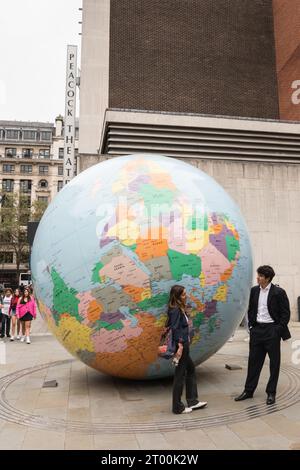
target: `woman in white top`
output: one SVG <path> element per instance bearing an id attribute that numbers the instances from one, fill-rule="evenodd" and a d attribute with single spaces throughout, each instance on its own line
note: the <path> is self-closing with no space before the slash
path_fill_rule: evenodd
<path id="1" fill-rule="evenodd" d="M 10 326 L 11 318 L 9 313 L 12 296 L 13 293 L 11 289 L 6 289 L 5 294 L 5 295 L 2 300 L 2 317 L 1 334 L 1 338 L 4 338 L 5 334 L 9 339 L 10 337 Z"/>

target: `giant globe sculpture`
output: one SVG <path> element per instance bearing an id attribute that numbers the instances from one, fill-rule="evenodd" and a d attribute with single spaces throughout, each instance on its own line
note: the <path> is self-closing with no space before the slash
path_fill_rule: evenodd
<path id="1" fill-rule="evenodd" d="M 222 347 L 240 322 L 246 310 L 252 277 L 251 249 L 245 224 L 238 208 L 221 186 L 200 170 L 184 162 L 156 155 L 132 155 L 108 160 L 90 168 L 72 180 L 56 197 L 44 214 L 35 237 L 31 263 L 35 292 L 39 309 L 50 330 L 69 352 L 89 366 L 109 375 L 134 379 L 163 377 L 174 373 L 171 362 L 159 357 L 157 351 L 162 331 L 165 324 L 169 290 L 175 283 L 185 286 L 188 295 L 194 332 L 191 345 L 191 355 L 196 365 L 203 362 Z"/>

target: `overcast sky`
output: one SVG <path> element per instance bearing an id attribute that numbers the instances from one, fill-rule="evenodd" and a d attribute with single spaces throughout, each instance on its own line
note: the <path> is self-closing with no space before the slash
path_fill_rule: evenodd
<path id="1" fill-rule="evenodd" d="M 0 0 L 0 119 L 26 120 L 52 122 L 59 113 L 64 114 L 64 104 L 66 65 L 66 44 L 74 44 L 80 46 L 80 37 L 81 25 L 77 23 L 82 20 L 82 15 L 78 8 L 82 6 L 82 0 Z"/>

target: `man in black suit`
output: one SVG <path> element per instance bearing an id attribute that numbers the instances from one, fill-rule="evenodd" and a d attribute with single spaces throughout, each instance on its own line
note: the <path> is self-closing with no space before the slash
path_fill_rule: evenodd
<path id="1" fill-rule="evenodd" d="M 286 292 L 281 288 L 271 283 L 275 275 L 273 268 L 269 266 L 262 266 L 257 269 L 257 278 L 258 286 L 252 287 L 250 295 L 248 313 L 248 323 L 250 334 L 248 369 L 244 392 L 234 399 L 240 401 L 253 397 L 265 359 L 267 352 L 270 360 L 270 377 L 266 388 L 267 398 L 266 405 L 271 405 L 275 403 L 276 397 L 276 391 L 280 367 L 280 343 L 281 339 L 286 340 L 291 337 L 288 327 L 288 323 L 290 318 L 290 312 L 289 301 Z"/>

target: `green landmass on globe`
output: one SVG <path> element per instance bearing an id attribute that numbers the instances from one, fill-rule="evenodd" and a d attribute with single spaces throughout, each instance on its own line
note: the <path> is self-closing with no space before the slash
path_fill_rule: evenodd
<path id="1" fill-rule="evenodd" d="M 185 163 L 163 157 L 142 155 L 117 158 L 100 164 L 76 177 L 57 197 L 46 212 L 39 228 L 33 249 L 32 268 L 39 309 L 49 328 L 69 352 L 93 368 L 110 375 L 129 378 L 153 378 L 172 374 L 172 365 L 157 356 L 157 349 L 165 323 L 170 288 L 175 284 L 184 284 L 188 294 L 194 333 L 191 346 L 192 356 L 197 364 L 206 359 L 223 345 L 244 314 L 252 275 L 251 250 L 246 229 L 238 209 L 222 188 L 205 174 Z"/>

